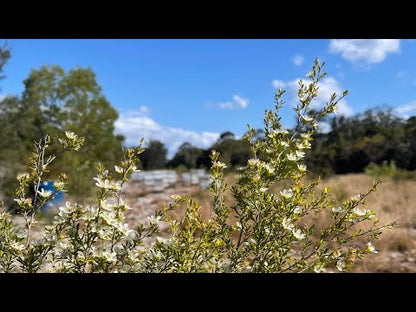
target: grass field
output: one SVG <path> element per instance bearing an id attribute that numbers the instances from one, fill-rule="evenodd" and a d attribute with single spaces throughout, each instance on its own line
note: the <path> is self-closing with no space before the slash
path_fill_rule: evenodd
<path id="1" fill-rule="evenodd" d="M 370 255 L 363 260 L 359 260 L 356 267 L 354 268 L 354 272 L 416 272 L 416 203 L 414 199 L 416 195 L 416 180 L 393 180 L 386 177 L 380 185 L 377 192 L 371 194 L 368 200 L 368 207 L 376 212 L 380 220 L 380 224 L 386 224 L 398 219 L 399 225 L 395 228 L 386 231 L 374 245 L 380 253 Z M 347 199 L 356 194 L 360 193 L 364 193 L 371 188 L 374 179 L 364 174 L 346 174 L 332 177 L 323 181 L 321 187 L 330 186 L 336 200 L 340 202 Z M 211 206 L 210 195 L 208 191 L 195 191 L 192 195 L 202 206 L 201 212 L 204 216 L 208 216 Z M 231 184 L 236 181 L 236 176 L 230 175 L 225 179 Z M 319 223 L 324 221 L 318 218 L 312 220 L 319 228 Z"/>

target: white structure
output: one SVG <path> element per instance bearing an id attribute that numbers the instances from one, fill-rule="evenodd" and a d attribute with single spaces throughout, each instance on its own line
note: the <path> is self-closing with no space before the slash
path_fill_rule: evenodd
<path id="1" fill-rule="evenodd" d="M 153 192 L 163 192 L 166 188 L 175 186 L 178 182 L 182 182 L 184 185 L 191 186 L 198 186 L 203 189 L 208 188 L 210 181 L 210 175 L 206 173 L 204 169 L 193 169 L 188 172 L 184 172 L 180 174 L 179 178 L 175 170 L 158 170 L 144 171 L 136 172 L 131 175 L 131 180 L 140 184 L 146 191 Z"/>

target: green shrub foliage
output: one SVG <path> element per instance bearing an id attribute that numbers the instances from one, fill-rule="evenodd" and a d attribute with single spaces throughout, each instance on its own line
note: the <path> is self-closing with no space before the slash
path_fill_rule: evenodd
<path id="1" fill-rule="evenodd" d="M 349 270 L 357 260 L 369 253 L 376 253 L 373 242 L 388 225 L 379 226 L 374 212 L 364 207 L 367 196 L 376 189 L 377 183 L 367 192 L 357 195 L 338 206 L 332 198 L 328 188 L 318 191 L 319 181 L 308 183 L 304 180 L 307 170 L 304 161 L 305 151 L 311 147 L 312 138 L 318 127 L 317 119 L 336 111 L 336 103 L 346 95 L 346 91 L 340 96 L 333 94 L 326 105 L 319 111 L 311 111 L 310 104 L 318 96 L 318 82 L 326 75 L 317 59 L 307 77 L 313 81 L 309 84 L 299 83 L 299 101 L 295 109 L 298 122 L 296 129 L 290 133 L 282 127 L 278 113 L 283 103 L 284 90 L 279 90 L 275 95 L 275 109 L 265 111 L 264 136 L 260 141 L 255 139 L 257 130 L 250 128 L 245 138 L 251 145 L 252 156 L 244 167 L 239 168 L 239 178 L 235 185 L 226 185 L 224 178 L 225 164 L 219 161 L 219 152 L 211 153 L 211 183 L 209 189 L 212 194 L 213 208 L 208 218 L 203 218 L 199 212 L 200 206 L 188 197 L 173 195 L 171 203 L 161 211 L 155 212 L 146 223 L 132 228 L 125 223 L 124 213 L 129 207 L 123 199 L 122 188 L 139 164 L 139 156 L 143 151 L 140 145 L 126 150 L 122 161 L 112 169 L 98 165 L 98 174 L 94 179 L 97 191 L 95 204 L 85 206 L 67 201 L 48 225 L 38 221 L 39 208 L 53 197 L 54 193 L 39 190 L 42 177 L 56 157 L 47 153 L 52 140 L 47 136 L 36 144 L 30 162 L 30 171 L 18 175 L 19 186 L 15 191 L 15 200 L 19 208 L 18 215 L 11 215 L 3 210 L 0 215 L 0 270 L 4 272 L 320 272 Z M 84 139 L 71 132 L 66 132 L 65 137 L 58 140 L 62 151 L 77 151 L 83 143 Z M 326 226 L 318 229 L 308 221 L 311 215 L 319 215 L 328 219 Z M 68 181 L 65 174 L 61 174 L 55 183 L 56 191 L 64 190 Z M 274 195 L 269 189 L 272 185 L 283 182 L 290 186 Z M 174 218 L 170 212 L 181 207 L 185 209 L 182 217 Z M 229 189 L 234 204 L 228 205 L 224 194 Z M 168 225 L 168 231 L 160 231 L 163 223 Z M 28 195 L 28 188 L 33 188 L 34 197 Z M 25 222 L 15 222 L 18 217 Z"/>

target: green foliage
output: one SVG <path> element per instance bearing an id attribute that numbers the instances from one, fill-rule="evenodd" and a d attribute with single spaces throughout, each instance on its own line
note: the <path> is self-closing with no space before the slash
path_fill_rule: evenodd
<path id="1" fill-rule="evenodd" d="M 388 177 L 397 180 L 416 179 L 416 171 L 410 171 L 401 169 L 396 166 L 394 161 L 389 162 L 384 161 L 379 165 L 374 163 L 370 163 L 365 169 L 365 173 L 371 176 L 378 178 Z"/>
<path id="2" fill-rule="evenodd" d="M 0 80 L 1 80 L 5 78 L 5 76 L 1 74 L 4 72 L 4 69 L 3 69 L 6 64 L 11 57 L 10 49 L 8 48 L 6 42 L 5 44 L 4 42 L 3 47 L 0 47 Z"/>
<path id="3" fill-rule="evenodd" d="M 46 132 L 53 138 L 65 136 L 65 131 L 74 132 L 85 138 L 86 145 L 78 154 L 64 154 L 52 163 L 47 178 L 55 179 L 61 171 L 67 172 L 70 180 L 68 187 L 73 197 L 84 197 L 91 194 L 90 177 L 96 173 L 96 167 L 99 161 L 103 162 L 106 166 L 113 166 L 122 155 L 121 148 L 123 137 L 114 135 L 114 123 L 118 117 L 118 113 L 102 94 L 94 73 L 90 68 L 77 68 L 65 72 L 60 66 L 43 66 L 39 69 L 33 69 L 29 75 L 24 81 L 25 88 L 21 98 L 9 97 L 0 102 L 0 121 L 5 130 L 0 133 L 0 142 L 2 149 L 0 165 L 10 169 L 6 176 L 5 182 L 9 183 L 17 170 L 22 170 L 23 162 L 30 154 L 30 148 L 33 141 L 45 136 Z M 52 140 L 51 151 L 56 154 L 61 149 L 57 140 Z"/>
<path id="4" fill-rule="evenodd" d="M 173 158 L 169 162 L 168 160 L 167 166 L 173 168 L 184 168 L 189 169 L 198 168 L 198 159 L 202 157 L 203 153 L 203 149 L 193 146 L 190 143 L 186 142 L 179 147 L 177 152 Z"/>
<path id="5" fill-rule="evenodd" d="M 374 108 L 359 115 L 348 118 L 343 116 L 323 119 L 331 125 L 331 130 L 327 133 L 316 133 L 314 137 L 315 143 L 312 149 L 307 155 L 307 163 L 310 169 L 317 172 L 337 173 L 340 174 L 352 172 L 363 172 L 366 166 L 371 163 L 380 164 L 384 161 L 389 162 L 394 161 L 398 168 L 409 170 L 416 170 L 416 118 L 412 117 L 407 120 L 402 119 L 394 115 L 392 109 Z"/>
<path id="6" fill-rule="evenodd" d="M 39 183 L 55 157 L 47 153 L 52 145 L 48 136 L 35 144 L 35 150 L 30 161 L 30 171 L 18 175 L 19 186 L 15 193 L 19 211 L 25 221 L 23 226 L 14 226 L 10 215 L 5 212 L 0 213 L 0 270 L 7 272 L 278 272 L 319 272 L 348 270 L 359 259 L 370 253 L 376 253 L 372 243 L 388 225 L 379 226 L 374 212 L 363 208 L 367 197 L 376 189 L 378 182 L 369 191 L 344 201 L 341 206 L 335 205 L 328 188 L 318 192 L 319 181 L 306 183 L 305 177 L 307 169 L 304 163 L 305 151 L 311 147 L 312 138 L 318 128 L 317 119 L 334 111 L 338 102 L 347 92 L 339 97 L 334 94 L 323 109 L 311 115 L 310 103 L 318 96 L 318 83 L 325 75 L 317 59 L 307 77 L 313 81 L 309 85 L 299 82 L 299 102 L 296 107 L 298 126 L 291 133 L 282 127 L 278 112 L 283 103 L 284 90 L 279 90 L 275 97 L 275 110 L 266 110 L 264 137 L 256 140 L 256 131 L 250 127 L 245 137 L 251 148 L 252 156 L 240 170 L 238 182 L 231 187 L 225 183 L 224 174 L 227 165 L 220 161 L 220 155 L 216 150 L 211 153 L 211 183 L 209 189 L 212 195 L 213 209 L 208 219 L 201 216 L 198 203 L 185 196 L 173 196 L 169 205 L 149 218 L 147 223 L 131 228 L 125 223 L 124 213 L 129 207 L 123 200 L 121 191 L 130 174 L 137 169 L 141 147 L 126 149 L 123 160 L 110 171 L 102 163 L 98 167 L 98 176 L 94 178 L 98 188 L 95 204 L 85 206 L 68 202 L 59 211 L 51 224 L 44 225 L 36 222 L 36 213 L 45 202 L 53 197 L 53 193 L 39 191 Z M 63 139 L 58 140 L 60 149 L 78 149 L 83 142 L 82 138 L 68 132 Z M 318 229 L 308 222 L 313 214 L 328 218 L 327 226 Z M 269 188 L 278 182 L 289 186 L 276 195 Z M 65 174 L 56 183 L 57 190 L 64 190 L 66 183 Z M 182 207 L 184 211 L 183 217 L 173 218 L 171 212 Z M 234 204 L 228 205 L 224 194 L 231 190 Z M 35 198 L 28 197 L 26 188 L 34 187 Z M 168 233 L 161 232 L 160 223 L 168 224 Z"/>

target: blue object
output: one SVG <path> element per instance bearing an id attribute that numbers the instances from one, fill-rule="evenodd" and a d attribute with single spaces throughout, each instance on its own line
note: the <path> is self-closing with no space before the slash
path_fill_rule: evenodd
<path id="1" fill-rule="evenodd" d="M 54 195 L 53 199 L 49 201 L 44 205 L 41 208 L 42 213 L 46 214 L 50 213 L 52 209 L 57 208 L 61 206 L 63 206 L 65 198 L 64 199 L 64 194 L 61 190 Z M 54 181 L 50 180 L 51 181 L 45 181 L 41 182 L 40 189 L 41 192 L 43 190 L 48 191 L 55 192 L 56 190 L 54 186 Z"/>

